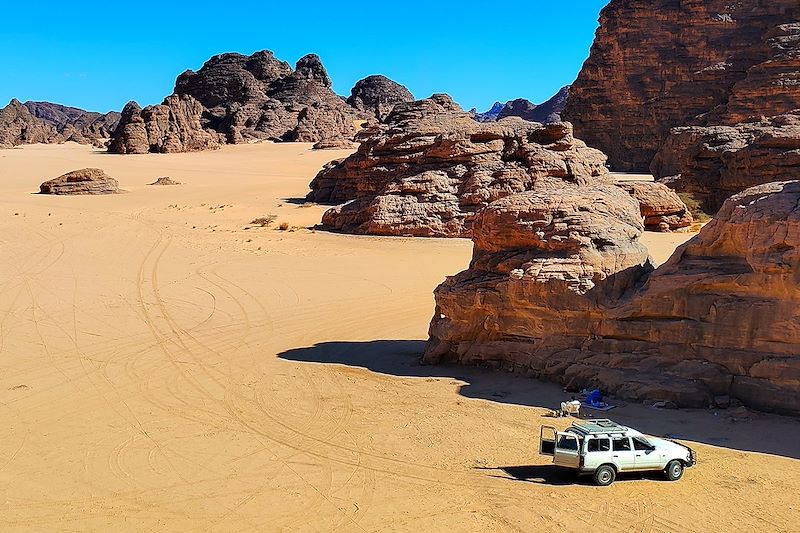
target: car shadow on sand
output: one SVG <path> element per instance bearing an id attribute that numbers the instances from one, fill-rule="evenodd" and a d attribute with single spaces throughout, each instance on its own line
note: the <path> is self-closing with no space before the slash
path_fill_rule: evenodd
<path id="1" fill-rule="evenodd" d="M 297 362 L 358 367 L 377 373 L 405 378 L 438 378 L 460 381 L 459 395 L 469 398 L 535 408 L 554 409 L 570 396 L 558 385 L 508 373 L 481 368 L 447 364 L 425 365 L 419 362 L 426 343 L 418 340 L 376 340 L 358 342 L 352 341 L 322 342 L 309 347 L 291 349 L 278 354 L 281 359 Z M 800 459 L 800 425 L 796 418 L 750 412 L 747 419 L 738 419 L 726 411 L 694 409 L 664 410 L 608 398 L 609 402 L 619 406 L 610 412 L 580 411 L 583 418 L 609 418 L 651 435 L 701 443 L 743 451 L 752 451 Z M 544 410 L 531 420 L 532 428 L 547 419 L 542 417 Z"/>
<path id="2" fill-rule="evenodd" d="M 579 485 L 590 486 L 594 485 L 592 475 L 578 475 L 575 471 L 550 465 L 521 465 L 519 466 L 485 467 L 475 467 L 476 470 L 486 471 L 493 477 L 523 482 L 557 486 Z M 615 483 L 623 483 L 627 481 L 640 481 L 645 480 L 657 482 L 668 482 L 661 472 L 647 472 L 645 473 L 628 473 L 618 474 Z"/>

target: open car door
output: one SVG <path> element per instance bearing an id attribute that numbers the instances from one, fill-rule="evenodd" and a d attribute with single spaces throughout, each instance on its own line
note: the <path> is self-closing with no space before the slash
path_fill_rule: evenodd
<path id="1" fill-rule="evenodd" d="M 553 426 L 542 426 L 540 434 L 540 444 L 539 453 L 542 455 L 555 456 L 556 438 L 557 431 Z"/>
<path id="2" fill-rule="evenodd" d="M 580 464 L 580 450 L 582 442 L 576 434 L 569 433 L 556 432 L 556 443 L 554 457 L 554 463 L 559 466 L 574 468 L 578 468 Z"/>

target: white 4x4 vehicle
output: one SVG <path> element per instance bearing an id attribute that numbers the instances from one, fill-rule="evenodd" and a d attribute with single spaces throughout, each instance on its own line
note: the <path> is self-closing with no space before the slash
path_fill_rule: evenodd
<path id="1" fill-rule="evenodd" d="M 696 455 L 690 448 L 672 441 L 646 436 L 631 428 L 619 425 L 607 419 L 577 421 L 563 433 L 550 426 L 543 426 L 541 430 L 540 454 L 552 456 L 555 465 L 577 470 L 579 474 L 592 474 L 596 484 L 602 486 L 610 485 L 615 479 L 618 472 L 663 471 L 669 480 L 677 480 L 681 478 L 684 468 L 693 466 L 696 462 Z"/>

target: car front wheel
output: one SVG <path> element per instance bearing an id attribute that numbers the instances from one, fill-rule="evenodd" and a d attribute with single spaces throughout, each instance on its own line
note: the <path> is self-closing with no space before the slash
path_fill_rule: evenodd
<path id="1" fill-rule="evenodd" d="M 616 472 L 614 468 L 609 465 L 603 465 L 598 467 L 594 473 L 594 481 L 596 485 L 601 486 L 607 486 L 611 484 L 615 480 Z"/>
<path id="2" fill-rule="evenodd" d="M 673 460 L 668 463 L 665 470 L 666 475 L 668 480 L 673 481 L 679 480 L 682 476 L 684 468 L 682 463 L 678 460 Z"/>

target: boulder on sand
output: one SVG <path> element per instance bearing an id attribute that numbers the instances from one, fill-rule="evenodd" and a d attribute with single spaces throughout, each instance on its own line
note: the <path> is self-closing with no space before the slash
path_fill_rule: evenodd
<path id="1" fill-rule="evenodd" d="M 164 177 L 160 177 L 152 183 L 148 184 L 152 186 L 166 186 L 181 185 L 181 182 L 176 181 L 166 176 Z"/>
<path id="2" fill-rule="evenodd" d="M 690 226 L 693 222 L 692 214 L 676 192 L 665 185 L 660 183 L 641 181 L 619 181 L 615 184 L 623 189 L 639 202 L 641 214 L 644 218 L 645 229 L 653 231 L 669 232 Z"/>
<path id="3" fill-rule="evenodd" d="M 107 175 L 102 169 L 94 168 L 86 168 L 69 172 L 51 180 L 45 182 L 40 185 L 40 194 L 66 195 L 88 195 L 113 194 L 121 192 L 117 180 Z"/>

